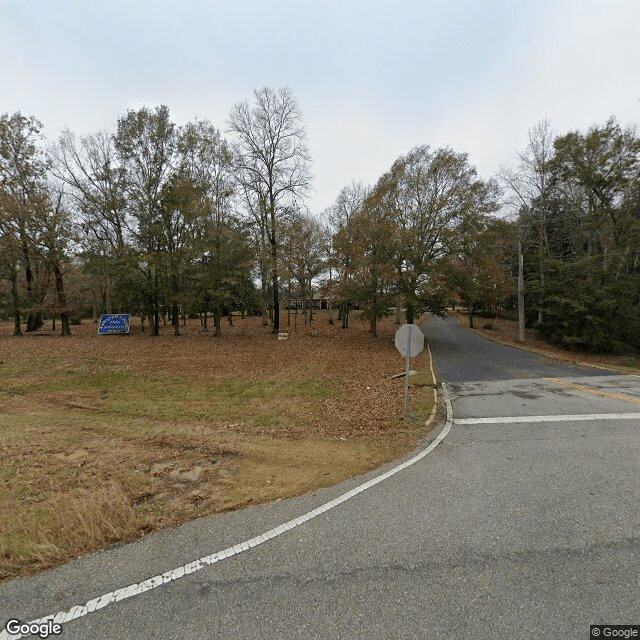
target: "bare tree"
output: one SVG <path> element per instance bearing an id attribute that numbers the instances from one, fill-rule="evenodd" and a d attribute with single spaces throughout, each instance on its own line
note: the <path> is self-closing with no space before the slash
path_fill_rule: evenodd
<path id="1" fill-rule="evenodd" d="M 306 132 L 302 124 L 302 114 L 298 104 L 289 88 L 272 89 L 265 87 L 254 91 L 254 102 L 238 102 L 233 108 L 228 121 L 230 131 L 237 137 L 236 166 L 242 187 L 255 195 L 255 202 L 270 249 L 270 271 L 273 301 L 273 333 L 278 333 L 280 326 L 278 267 L 279 217 L 292 205 L 293 199 L 304 195 L 310 186 L 311 176 L 309 171 L 310 157 L 306 143 Z"/>
<path id="2" fill-rule="evenodd" d="M 51 159 L 51 173 L 68 187 L 67 191 L 79 215 L 83 230 L 87 237 L 119 253 L 123 252 L 128 239 L 128 230 L 131 226 L 126 207 L 126 195 L 125 170 L 117 161 L 113 138 L 108 132 L 104 131 L 77 139 L 71 131 L 67 129 L 61 135 L 56 145 L 52 146 L 49 151 Z"/>
<path id="3" fill-rule="evenodd" d="M 67 245 L 73 236 L 68 213 L 63 207 L 64 192 L 60 189 L 55 196 L 55 201 L 50 203 L 48 214 L 44 220 L 42 239 L 43 248 L 46 252 L 46 260 L 49 268 L 53 273 L 55 281 L 55 301 L 53 309 L 53 319 L 55 328 L 55 313 L 60 314 L 61 328 L 61 336 L 71 335 L 67 299 L 64 286 L 63 269 L 67 256 Z"/>
<path id="4" fill-rule="evenodd" d="M 554 134 L 550 123 L 546 118 L 533 125 L 528 134 L 528 142 L 524 150 L 518 153 L 519 162 L 514 169 L 501 168 L 498 175 L 501 181 L 509 190 L 512 196 L 511 202 L 517 210 L 523 207 L 530 207 L 535 200 L 544 201 L 548 196 L 550 186 L 551 160 L 554 154 Z"/>
<path id="5" fill-rule="evenodd" d="M 511 196 L 509 203 L 518 213 L 520 217 L 527 216 L 536 230 L 534 238 L 529 239 L 538 246 L 538 258 L 540 289 L 540 298 L 538 308 L 538 323 L 542 322 L 542 301 L 545 277 L 545 260 L 549 254 L 547 231 L 547 211 L 551 186 L 551 164 L 554 154 L 554 134 L 550 123 L 546 118 L 534 124 L 529 131 L 527 146 L 518 154 L 519 160 L 517 166 L 513 169 L 500 168 L 498 178 Z"/>
<path id="6" fill-rule="evenodd" d="M 287 275 L 289 281 L 294 280 L 297 286 L 298 297 L 302 299 L 304 308 L 308 311 L 310 325 L 313 319 L 313 288 L 314 282 L 327 268 L 326 254 L 329 241 L 327 229 L 317 220 L 311 216 L 294 211 L 283 227 L 282 236 L 285 240 L 282 252 L 283 262 L 283 273 Z"/>
<path id="7" fill-rule="evenodd" d="M 363 184 L 355 181 L 341 189 L 334 203 L 327 209 L 326 213 L 331 225 L 332 239 L 330 267 L 336 269 L 336 283 L 330 287 L 338 300 L 340 318 L 343 329 L 348 327 L 350 304 L 354 296 L 354 275 L 359 249 L 357 245 L 357 225 L 353 222 L 363 211 L 365 202 L 370 194 L 371 189 Z"/>
<path id="8" fill-rule="evenodd" d="M 95 313 L 99 305 L 100 313 L 106 313 L 108 300 L 121 311 L 127 310 L 127 293 L 130 289 L 130 274 L 134 271 L 132 239 L 133 219 L 127 207 L 125 167 L 118 160 L 112 134 L 105 131 L 78 138 L 67 128 L 49 151 L 52 175 L 65 185 L 67 206 L 77 222 L 82 236 L 83 260 L 86 271 L 93 275 L 92 281 L 96 299 Z"/>

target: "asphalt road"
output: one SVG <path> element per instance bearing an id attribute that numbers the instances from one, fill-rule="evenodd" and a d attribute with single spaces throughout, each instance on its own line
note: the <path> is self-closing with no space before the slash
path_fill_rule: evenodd
<path id="1" fill-rule="evenodd" d="M 153 589 L 111 604 L 63 625 L 63 639 L 193 638 L 270 638 L 589 639 L 589 624 L 640 624 L 640 378 L 557 365 L 521 351 L 489 342 L 459 328 L 455 322 L 432 318 L 426 327 L 439 381 L 446 381 L 453 405 L 453 422 L 445 439 L 427 455 L 391 477 L 263 543 Z M 13 617 L 26 621 L 59 612 L 247 540 L 310 512 L 378 475 L 379 471 L 299 498 L 202 520 L 119 547 L 83 557 L 55 570 L 0 585 L 0 621 Z"/>
<path id="2" fill-rule="evenodd" d="M 539 355 L 516 348 L 499 345 L 472 332 L 462 329 L 456 319 L 450 316 L 445 319 L 431 316 L 424 329 L 428 337 L 437 378 L 450 383 L 471 380 L 499 380 L 539 378 L 551 376 L 601 376 L 607 373 L 600 369 L 585 367 L 574 367 L 550 360 Z"/>

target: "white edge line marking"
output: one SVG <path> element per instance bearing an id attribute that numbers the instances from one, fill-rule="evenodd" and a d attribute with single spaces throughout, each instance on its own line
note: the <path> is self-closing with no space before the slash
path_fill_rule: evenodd
<path id="1" fill-rule="evenodd" d="M 625 420 L 636 419 L 640 420 L 640 413 L 619 413 L 615 414 L 583 414 L 561 415 L 540 415 L 501 417 L 475 418 L 466 418 L 455 419 L 453 423 L 462 425 L 483 424 L 504 424 L 527 423 L 554 422 L 577 421 L 610 420 Z"/>
<path id="2" fill-rule="evenodd" d="M 130 598 L 168 583 L 200 570 L 225 558 L 233 556 L 265 542 L 329 510 L 401 471 L 419 461 L 436 448 L 448 434 L 453 424 L 453 412 L 445 383 L 441 383 L 447 411 L 447 417 L 445 426 L 435 439 L 424 449 L 408 460 L 303 515 L 282 524 L 260 535 L 184 565 L 147 579 L 141 582 L 124 587 L 90 600 L 83 605 L 76 605 L 65 611 L 62 611 L 25 623 L 29 625 L 46 623 L 51 620 L 55 623 L 63 624 L 84 616 L 119 601 Z M 0 632 L 0 640 L 18 640 L 25 637 L 21 634 L 10 634 L 5 629 Z"/>

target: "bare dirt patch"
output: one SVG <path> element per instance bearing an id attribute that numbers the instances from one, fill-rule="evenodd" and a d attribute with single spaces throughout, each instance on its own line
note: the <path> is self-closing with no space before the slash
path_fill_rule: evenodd
<path id="1" fill-rule="evenodd" d="M 91 550 L 198 517 L 262 502 L 293 496 L 368 471 L 418 446 L 426 428 L 402 419 L 402 380 L 389 379 L 405 366 L 392 341 L 397 326 L 390 319 L 381 321 L 378 339 L 368 335 L 367 324 L 354 318 L 346 331 L 328 323 L 328 315 L 319 315 L 314 332 L 298 318 L 297 326 L 286 327 L 289 339 L 280 341 L 257 319 L 236 320 L 235 327 L 224 325 L 221 339 L 201 331 L 198 321 L 190 321 L 177 338 L 167 326 L 163 335 L 154 338 L 143 333 L 136 321 L 129 336 L 97 336 L 97 325 L 87 320 L 68 337 L 27 335 L 13 338 L 11 324 L 0 324 L 0 531 L 0 578 L 4 579 L 52 566 Z M 434 403 L 427 355 L 413 361 L 414 370 L 427 371 L 411 380 L 414 411 L 426 419 Z"/>

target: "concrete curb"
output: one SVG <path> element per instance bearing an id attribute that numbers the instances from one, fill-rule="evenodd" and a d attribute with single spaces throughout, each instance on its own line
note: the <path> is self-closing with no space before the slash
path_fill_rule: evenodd
<path id="1" fill-rule="evenodd" d="M 433 406 L 431 412 L 429 416 L 425 422 L 425 427 L 430 427 L 432 424 L 435 418 L 437 410 L 438 400 L 436 388 L 436 378 L 433 367 L 433 360 L 432 355 L 430 349 L 428 339 L 427 342 L 427 347 L 429 358 L 429 366 L 432 380 L 433 388 L 432 387 L 433 395 Z"/>

